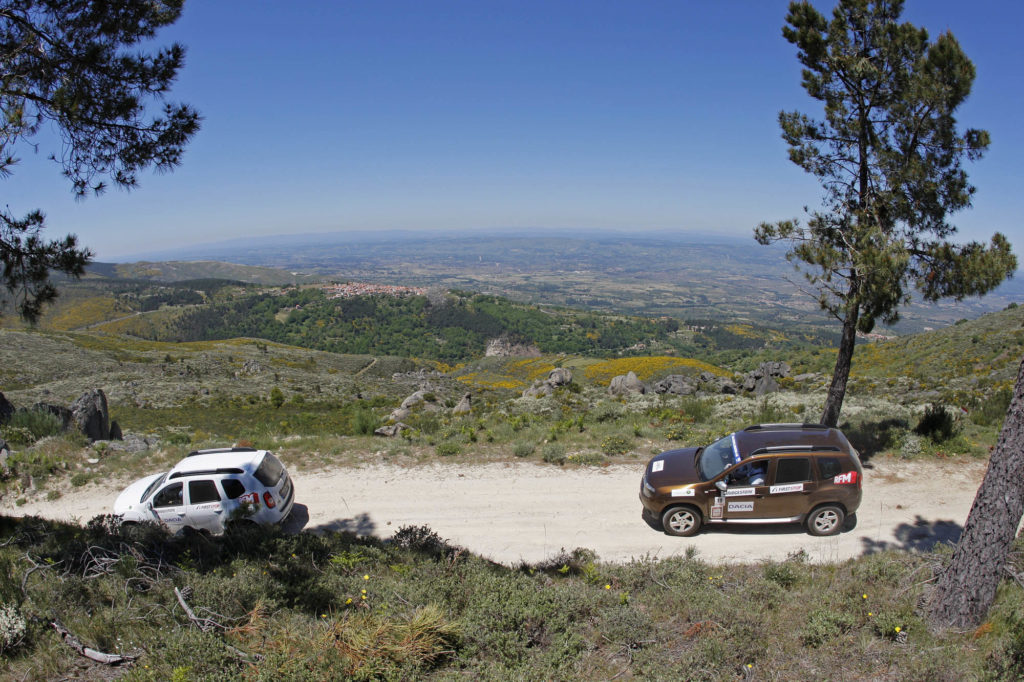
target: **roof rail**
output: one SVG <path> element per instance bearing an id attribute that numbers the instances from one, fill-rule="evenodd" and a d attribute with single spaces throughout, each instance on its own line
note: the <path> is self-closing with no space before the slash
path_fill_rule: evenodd
<path id="1" fill-rule="evenodd" d="M 770 430 L 783 429 L 818 429 L 825 430 L 831 427 L 822 424 L 810 423 L 765 423 L 746 427 L 744 431 Z"/>
<path id="2" fill-rule="evenodd" d="M 224 468 L 184 471 L 179 471 L 171 473 L 168 477 L 168 480 L 181 477 L 201 475 L 234 474 L 243 474 L 245 473 L 243 469 L 231 467 L 232 468 Z"/>
<path id="3" fill-rule="evenodd" d="M 761 447 L 754 450 L 747 457 L 752 457 L 756 455 L 778 452 L 797 451 L 806 452 L 829 451 L 840 451 L 840 447 L 829 445 L 797 444 L 793 445 L 785 445 Z"/>
<path id="4" fill-rule="evenodd" d="M 214 454 L 241 452 L 254 452 L 259 451 L 255 448 L 249 447 L 233 447 L 229 448 L 217 448 L 191 451 L 185 457 L 190 457 L 199 455 Z"/>

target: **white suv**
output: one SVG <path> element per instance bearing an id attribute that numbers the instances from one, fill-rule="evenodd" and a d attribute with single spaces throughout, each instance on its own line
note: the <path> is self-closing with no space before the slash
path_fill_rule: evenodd
<path id="1" fill-rule="evenodd" d="M 126 524 L 148 521 L 160 523 L 175 533 L 187 529 L 221 534 L 229 522 L 238 521 L 269 525 L 282 523 L 292 510 L 294 491 L 291 479 L 278 457 L 265 450 L 238 447 L 193 451 L 168 472 L 148 476 L 133 483 L 120 494 L 114 504 L 114 513 Z"/>

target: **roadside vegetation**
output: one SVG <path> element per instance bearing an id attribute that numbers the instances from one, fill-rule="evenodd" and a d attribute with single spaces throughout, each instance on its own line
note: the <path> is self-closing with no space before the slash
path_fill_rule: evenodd
<path id="1" fill-rule="evenodd" d="M 541 564 L 505 568 L 450 544 L 425 527 L 404 527 L 388 542 L 341 533 L 321 535 L 240 532 L 220 538 L 169 538 L 153 527 L 122 534 L 100 516 L 84 528 L 36 519 L 2 519 L 4 541 L 0 554 L 0 670 L 6 678 L 30 680 L 121 675 L 127 680 L 282 679 L 452 679 L 465 676 L 486 679 L 838 679 L 1005 680 L 1024 675 L 1024 641 L 1020 636 L 1024 592 L 1007 584 L 987 622 L 975 631 L 931 635 L 917 612 L 933 574 L 948 558 L 948 549 L 920 555 L 889 551 L 838 564 L 812 564 L 802 556 L 754 565 L 712 565 L 693 553 L 669 559 L 639 559 L 624 565 L 604 564 L 585 549 L 568 550 Z M 87 661 L 62 641 L 54 622 L 96 651 L 131 657 L 130 662 L 113 669 Z M 1018 543 L 1011 566 L 1024 571 L 1024 546 Z"/>

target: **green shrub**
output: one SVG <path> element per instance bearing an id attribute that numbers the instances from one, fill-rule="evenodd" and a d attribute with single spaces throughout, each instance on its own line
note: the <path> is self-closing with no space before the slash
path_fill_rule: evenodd
<path id="1" fill-rule="evenodd" d="M 542 458 L 544 462 L 560 465 L 566 463 L 565 447 L 557 443 L 546 443 L 542 449 Z"/>
<path id="2" fill-rule="evenodd" d="M 352 418 L 352 433 L 362 435 L 372 435 L 377 427 L 378 423 L 377 417 L 369 410 L 362 408 L 355 411 Z"/>
<path id="3" fill-rule="evenodd" d="M 601 441 L 601 450 L 605 455 L 610 456 L 622 455 L 628 453 L 632 449 L 633 441 L 631 438 L 620 434 L 612 434 Z"/>
<path id="4" fill-rule="evenodd" d="M 714 410 L 714 405 L 713 401 L 695 397 L 689 396 L 683 398 L 680 402 L 680 410 L 689 419 L 696 423 L 706 423 L 711 417 Z"/>
<path id="5" fill-rule="evenodd" d="M 851 613 L 825 608 L 820 608 L 811 612 L 805 625 L 801 632 L 801 640 L 807 646 L 816 648 L 834 641 L 855 625 L 855 618 Z"/>
<path id="6" fill-rule="evenodd" d="M 602 454 L 590 452 L 582 452 L 569 455 L 566 459 L 566 461 L 576 464 L 588 466 L 593 466 L 603 464 L 605 460 Z"/>
<path id="7" fill-rule="evenodd" d="M 3 432 L 6 439 L 14 444 L 29 445 L 43 438 L 60 434 L 63 430 L 63 422 L 58 416 L 46 410 L 34 409 L 30 410 L 19 410 L 14 413 L 4 427 Z"/>
<path id="8" fill-rule="evenodd" d="M 513 453 L 515 457 L 524 458 L 530 456 L 534 451 L 536 446 L 532 443 L 523 441 L 524 442 L 517 442 L 513 448 Z"/>
<path id="9" fill-rule="evenodd" d="M 0 604 L 0 656 L 15 649 L 23 643 L 27 629 L 26 620 L 14 604 Z"/>
<path id="10" fill-rule="evenodd" d="M 691 430 L 684 424 L 679 423 L 668 426 L 664 431 L 665 438 L 672 441 L 681 441 L 686 440 Z"/>
<path id="11" fill-rule="evenodd" d="M 270 402 L 273 407 L 279 409 L 284 404 L 285 400 L 284 394 L 279 387 L 276 386 L 271 389 L 269 397 Z"/>
<path id="12" fill-rule="evenodd" d="M 930 404 L 926 409 L 914 431 L 919 435 L 930 438 L 934 443 L 940 443 L 951 439 L 956 431 L 954 417 L 944 404 Z"/>
<path id="13" fill-rule="evenodd" d="M 445 441 L 438 444 L 435 448 L 436 454 L 440 456 L 454 456 L 461 453 L 461 446 L 459 443 L 452 441 Z"/>
<path id="14" fill-rule="evenodd" d="M 977 425 L 986 426 L 1001 424 L 1005 417 L 1012 397 L 1012 390 L 1008 388 L 1003 388 L 987 398 L 973 401 L 970 416 L 971 421 Z"/>

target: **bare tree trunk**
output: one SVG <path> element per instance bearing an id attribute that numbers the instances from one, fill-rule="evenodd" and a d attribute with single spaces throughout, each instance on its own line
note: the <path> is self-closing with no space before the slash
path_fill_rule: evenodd
<path id="1" fill-rule="evenodd" d="M 1024 512 L 1024 360 L 1019 369 L 1014 392 L 996 448 L 992 454 L 987 471 L 974 501 L 959 542 L 953 554 L 951 562 L 936 584 L 929 609 L 929 619 L 933 627 L 967 628 L 977 626 L 986 616 L 995 596 L 1008 553 Z"/>
<path id="2" fill-rule="evenodd" d="M 843 325 L 843 329 L 834 369 L 821 420 L 822 424 L 833 427 L 837 426 L 848 382 L 856 340 L 856 333 L 859 310 L 855 305 L 852 310 L 848 310 Z"/>

